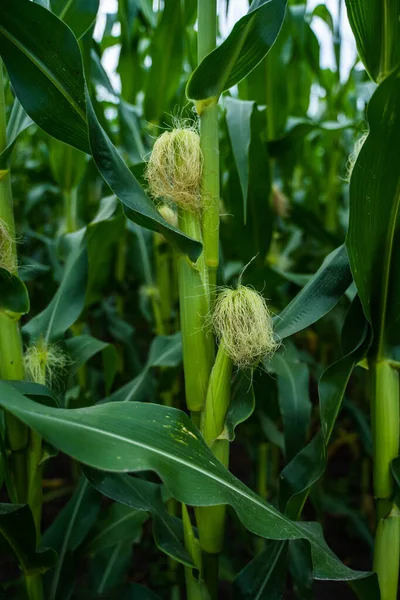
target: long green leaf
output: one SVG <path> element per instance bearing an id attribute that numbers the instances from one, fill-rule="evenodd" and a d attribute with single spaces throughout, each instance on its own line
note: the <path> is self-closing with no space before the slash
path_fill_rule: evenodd
<path id="1" fill-rule="evenodd" d="M 189 98 L 198 102 L 213 98 L 218 98 L 221 93 L 235 85 L 253 70 L 269 51 L 273 44 L 281 28 L 285 14 L 287 0 L 254 0 L 249 9 L 248 13 L 237 22 L 227 39 L 217 48 L 205 57 L 192 75 L 188 83 L 186 93 Z"/>
<path id="2" fill-rule="evenodd" d="M 352 279 L 345 247 L 341 246 L 327 256 L 320 268 L 312 278 L 289 304 L 274 320 L 274 328 L 277 335 L 282 339 L 302 330 L 319 320 L 333 308 L 344 294 L 349 286 Z"/>
<path id="3" fill-rule="evenodd" d="M 392 70 L 400 65 L 400 46 L 398 42 L 400 34 L 400 7 L 397 1 L 368 0 L 367 2 L 362 0 L 346 0 L 346 4 L 349 21 L 356 39 L 358 52 L 363 63 L 371 78 L 376 81 L 386 76 Z"/>
<path id="4" fill-rule="evenodd" d="M 283 352 L 276 353 L 271 362 L 265 364 L 265 367 L 274 372 L 277 377 L 278 397 L 283 426 L 285 445 L 285 453 L 286 461 L 289 462 L 301 449 L 305 445 L 310 422 L 311 404 L 309 397 L 309 372 L 306 364 L 299 361 L 294 348 L 287 345 Z"/>
<path id="5" fill-rule="evenodd" d="M 368 573 L 353 571 L 341 563 L 326 546 L 319 524 L 313 523 L 297 523 L 290 520 L 244 485 L 217 461 L 186 414 L 178 410 L 157 405 L 125 402 L 104 404 L 89 408 L 70 410 L 44 407 L 24 397 L 8 385 L 0 382 L 0 405 L 37 431 L 49 442 L 64 452 L 92 467 L 115 472 L 153 470 L 159 474 L 175 497 L 186 504 L 198 506 L 229 504 L 233 506 L 244 526 L 256 535 L 273 539 L 306 539 L 310 544 L 312 556 L 314 577 L 318 579 L 331 579 L 351 581 L 356 585 L 359 580 L 369 577 L 371 590 L 376 588 L 376 576 Z"/>
<path id="6" fill-rule="evenodd" d="M 55 341 L 61 338 L 69 327 L 73 325 L 79 317 L 84 307 L 86 291 L 88 265 L 87 260 L 87 251 L 86 230 L 84 229 L 68 236 L 68 240 L 70 247 L 70 253 L 67 260 L 61 282 L 57 291 L 50 303 L 41 313 L 36 316 L 24 327 L 24 331 L 33 339 L 43 338 L 47 342 Z"/>
<path id="7" fill-rule="evenodd" d="M 368 118 L 370 132 L 360 152 L 352 173 L 350 184 L 350 212 L 349 227 L 346 243 L 351 268 L 366 317 L 370 320 L 374 334 L 374 351 L 381 357 L 391 357 L 392 348 L 398 344 L 400 330 L 398 315 L 400 300 L 400 280 L 398 276 L 398 268 L 400 257 L 399 229 L 400 221 L 399 209 L 400 205 L 400 165 L 398 155 L 398 141 L 400 137 L 400 74 L 398 70 L 385 80 L 377 89 L 371 99 L 368 108 Z"/>

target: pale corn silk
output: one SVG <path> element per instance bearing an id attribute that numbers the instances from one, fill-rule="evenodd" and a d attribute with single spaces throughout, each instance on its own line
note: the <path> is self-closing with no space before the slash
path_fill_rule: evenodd
<path id="1" fill-rule="evenodd" d="M 13 239 L 11 235 L 8 227 L 6 223 L 3 219 L 0 219 L 0 268 L 4 269 L 12 273 L 16 273 L 16 263 L 13 251 Z"/>
<path id="2" fill-rule="evenodd" d="M 224 288 L 218 294 L 211 316 L 211 325 L 219 342 L 223 344 L 226 352 L 234 364 L 241 368 L 247 368 L 255 365 L 264 358 L 272 356 L 278 346 L 274 336 L 272 320 L 266 301 L 260 293 L 250 287 L 239 285 L 236 289 Z"/>
<path id="3" fill-rule="evenodd" d="M 31 381 L 44 385 L 48 385 L 50 388 L 54 387 L 59 379 L 65 372 L 71 361 L 67 354 L 56 344 L 50 344 L 40 339 L 36 344 L 29 346 L 24 353 L 24 366 L 26 378 Z"/>
<path id="4" fill-rule="evenodd" d="M 194 127 L 181 127 L 164 132 L 156 141 L 145 172 L 145 177 L 148 183 L 149 191 L 154 199 L 159 199 L 174 207 L 178 207 L 185 211 L 199 213 L 202 209 L 201 186 L 203 160 L 200 145 L 200 138 L 197 131 Z"/>

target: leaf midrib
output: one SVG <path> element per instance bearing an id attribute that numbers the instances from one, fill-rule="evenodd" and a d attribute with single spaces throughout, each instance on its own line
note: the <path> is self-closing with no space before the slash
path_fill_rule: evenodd
<path id="1" fill-rule="evenodd" d="M 34 415 L 40 415 L 40 418 L 70 426 L 88 430 L 118 440 L 136 447 L 140 447 L 160 456 L 166 457 L 173 462 L 180 464 L 207 477 L 216 481 L 234 493 L 245 498 L 263 509 L 278 519 L 282 521 L 287 525 L 292 525 L 296 528 L 296 525 L 282 515 L 277 511 L 272 510 L 269 506 L 260 501 L 256 498 L 218 476 L 197 466 L 193 463 L 184 461 L 175 455 L 161 451 L 150 445 L 127 438 L 115 433 L 76 421 L 66 420 L 41 412 L 35 412 Z M 99 468 L 95 465 L 88 465 L 97 468 Z M 110 469 L 111 472 L 121 472 L 119 471 L 113 471 Z M 62 409 L 58 409 L 60 412 Z"/>

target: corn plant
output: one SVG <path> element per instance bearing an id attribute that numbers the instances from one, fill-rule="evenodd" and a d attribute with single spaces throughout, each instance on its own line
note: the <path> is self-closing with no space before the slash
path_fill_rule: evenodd
<path id="1" fill-rule="evenodd" d="M 289 0 L 254 0 L 226 34 L 223 24 L 235 3 L 210 0 L 118 1 L 117 12 L 107 14 L 102 34 L 97 33 L 98 0 L 14 0 L 0 5 L 0 485 L 0 585 L 5 598 L 56 600 L 87 598 L 125 599 L 320 598 L 331 591 L 368 600 L 397 599 L 400 556 L 399 465 L 398 239 L 400 106 L 400 8 L 395 0 L 339 0 L 336 17 L 323 2 L 314 8 Z M 360 58 L 344 73 L 341 16 L 346 9 Z M 332 42 L 334 65 L 323 69 L 314 23 L 323 21 Z M 119 90 L 105 67 L 109 50 L 118 49 Z"/>

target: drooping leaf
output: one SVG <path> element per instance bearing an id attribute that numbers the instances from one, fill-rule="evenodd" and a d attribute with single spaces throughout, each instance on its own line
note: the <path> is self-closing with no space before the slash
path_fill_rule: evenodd
<path id="1" fill-rule="evenodd" d="M 219 97 L 221 93 L 235 85 L 257 66 L 273 45 L 282 25 L 286 8 L 286 0 L 254 0 L 249 9 L 247 14 L 238 21 L 225 41 L 217 48 L 205 57 L 190 78 L 187 87 L 187 97 L 197 102 Z"/>
<path id="2" fill-rule="evenodd" d="M 56 554 L 51 550 L 36 551 L 36 533 L 35 526 L 30 508 L 26 505 L 0 503 L 0 534 L 6 541 L 16 556 L 19 565 L 26 575 L 30 575 L 36 573 L 44 573 L 55 564 Z"/>
<path id="3" fill-rule="evenodd" d="M 229 504 L 233 506 L 244 526 L 257 535 L 271 539 L 306 539 L 310 544 L 315 578 L 351 581 L 354 587 L 368 576 L 372 596 L 379 597 L 375 574 L 353 571 L 341 563 L 325 545 L 319 524 L 313 523 L 298 523 L 291 521 L 245 486 L 218 462 L 186 414 L 178 410 L 158 405 L 128 402 L 108 403 L 82 409 L 55 409 L 42 406 L 22 396 L 10 386 L 0 382 L 0 405 L 37 431 L 48 441 L 64 452 L 92 467 L 110 471 L 127 471 L 154 470 L 160 475 L 172 493 L 179 501 L 196 506 L 204 505 Z"/>
<path id="4" fill-rule="evenodd" d="M 29 381 L 23 381 L 13 380 L 8 383 L 19 391 L 19 392 L 40 403 L 49 406 L 58 407 L 59 405 L 56 395 L 47 386 L 33 382 Z"/>
<path id="5" fill-rule="evenodd" d="M 349 226 L 346 243 L 351 268 L 364 311 L 371 323 L 374 334 L 374 351 L 381 357 L 391 358 L 392 347 L 398 344 L 400 330 L 399 326 L 398 311 L 400 300 L 400 287 L 397 269 L 400 258 L 400 239 L 399 235 L 400 217 L 400 175 L 396 149 L 400 133 L 400 74 L 398 70 L 385 80 L 377 89 L 370 101 L 368 109 L 369 134 L 362 147 L 353 169 L 350 184 L 350 211 Z"/>
<path id="6" fill-rule="evenodd" d="M 274 329 L 279 338 L 283 339 L 292 335 L 311 325 L 328 313 L 339 301 L 351 283 L 352 278 L 345 246 L 341 246 L 327 256 L 320 268 L 310 280 L 288 305 L 274 320 Z"/>

